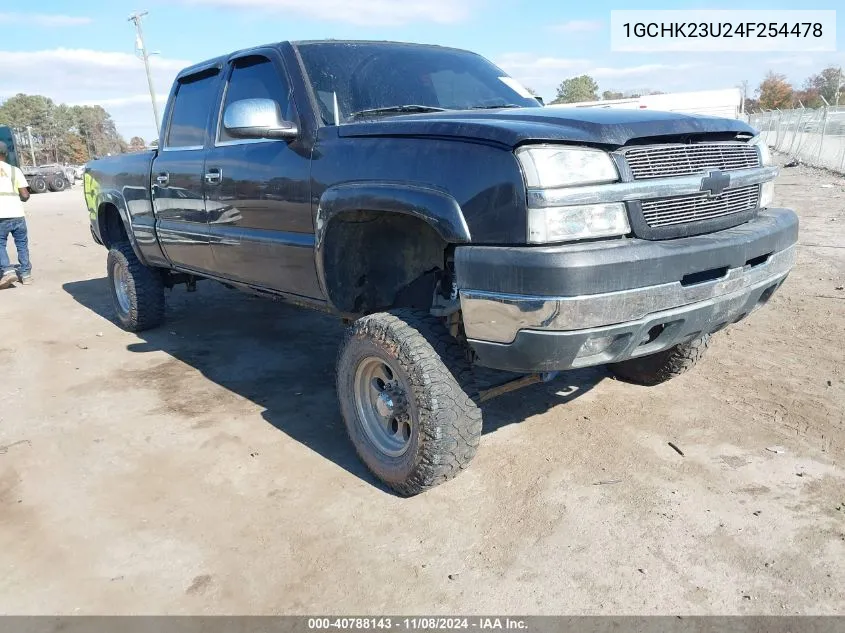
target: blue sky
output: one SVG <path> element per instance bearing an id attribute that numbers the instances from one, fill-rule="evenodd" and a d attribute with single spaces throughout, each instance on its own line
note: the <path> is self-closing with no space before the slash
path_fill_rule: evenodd
<path id="1" fill-rule="evenodd" d="M 174 74 L 184 65 L 240 48 L 287 39 L 349 38 L 415 41 L 461 47 L 481 53 L 547 98 L 554 95 L 556 85 L 563 79 L 586 72 L 594 76 L 603 90 L 649 89 L 671 91 L 733 87 L 745 79 L 754 88 L 769 68 L 785 74 L 795 83 L 829 65 L 845 65 L 843 50 L 827 53 L 731 53 L 709 54 L 681 53 L 610 53 L 609 26 L 611 9 L 760 9 L 762 20 L 767 9 L 836 9 L 838 2 L 816 2 L 809 6 L 794 1 L 678 2 L 564 2 L 560 0 L 136 0 L 114 0 L 109 5 L 95 0 L 58 1 L 2 0 L 0 10 L 0 100 L 19 92 L 44 94 L 57 101 L 71 103 L 101 103 L 110 111 L 124 136 L 140 135 L 147 140 L 154 136 L 153 119 L 142 64 L 134 56 L 134 31 L 126 17 L 134 10 L 150 11 L 143 24 L 148 48 L 160 54 L 153 58 L 154 80 L 161 99 L 165 97 Z M 836 31 L 843 33 L 845 11 L 840 11 Z"/>

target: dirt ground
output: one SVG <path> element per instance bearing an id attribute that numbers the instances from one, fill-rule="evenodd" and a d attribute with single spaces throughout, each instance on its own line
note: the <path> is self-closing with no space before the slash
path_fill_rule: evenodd
<path id="1" fill-rule="evenodd" d="M 845 179 L 800 167 L 784 169 L 777 185 L 778 203 L 798 209 L 802 222 L 797 267 L 769 305 L 716 337 L 708 357 L 695 371 L 658 388 L 641 388 L 614 381 L 601 369 L 574 372 L 485 404 L 485 435 L 473 467 L 454 481 L 413 499 L 398 499 L 367 475 L 346 438 L 334 391 L 333 363 L 342 328 L 334 319 L 239 294 L 208 282 L 194 295 L 179 287 L 169 298 L 169 323 L 139 337 L 114 325 L 105 275 L 105 250 L 92 243 L 81 190 L 33 197 L 28 209 L 36 285 L 0 291 L 0 612 L 58 614 L 424 614 L 845 613 L 845 239 Z"/>

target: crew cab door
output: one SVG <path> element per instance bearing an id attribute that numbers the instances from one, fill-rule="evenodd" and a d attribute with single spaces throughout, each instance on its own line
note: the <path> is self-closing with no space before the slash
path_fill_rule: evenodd
<path id="1" fill-rule="evenodd" d="M 166 128 L 162 147 L 152 166 L 152 194 L 156 220 L 156 229 L 163 251 L 173 264 L 179 267 L 202 272 L 214 272 L 214 264 L 208 237 L 208 221 L 204 195 L 204 165 L 209 123 L 219 89 L 219 69 L 211 68 L 179 79 L 172 96 L 166 119 Z"/>
<path id="2" fill-rule="evenodd" d="M 226 78 L 221 105 L 217 113 L 214 141 L 207 154 L 205 163 L 206 199 L 211 245 L 218 276 L 260 287 L 308 297 L 322 297 L 317 280 L 314 256 L 314 234 L 310 196 L 310 143 L 300 137 L 293 140 L 269 139 L 238 139 L 229 135 L 223 125 L 223 115 L 228 104 L 245 99 L 271 99 L 277 103 L 283 119 L 299 124 L 283 59 L 275 49 L 255 49 L 231 59 L 226 69 Z"/>

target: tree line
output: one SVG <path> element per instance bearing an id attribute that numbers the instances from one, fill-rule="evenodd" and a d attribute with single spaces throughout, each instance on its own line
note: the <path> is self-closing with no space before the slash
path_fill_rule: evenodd
<path id="1" fill-rule="evenodd" d="M 837 92 L 840 96 L 839 102 L 845 106 L 845 84 L 840 68 L 829 67 L 806 78 L 801 89 L 796 89 L 789 83 L 784 75 L 769 71 L 755 92 L 755 97 L 751 98 L 745 95 L 745 111 L 795 108 L 801 106 L 814 108 L 823 106 L 826 100 L 829 105 L 835 105 Z M 556 97 L 551 103 L 555 104 L 628 98 L 665 93 L 658 91 L 632 92 L 626 93 L 610 90 L 604 90 L 599 97 L 599 84 L 590 76 L 586 74 L 566 79 L 558 86 Z"/>
<path id="2" fill-rule="evenodd" d="M 647 90 L 642 92 L 632 91 L 625 92 L 610 90 L 604 90 L 599 97 L 599 84 L 590 76 L 586 74 L 566 79 L 558 86 L 556 96 L 550 104 L 570 103 L 628 98 L 637 98 L 644 95 L 651 95 L 664 94 L 663 92 Z"/>
<path id="3" fill-rule="evenodd" d="M 839 104 L 845 105 L 845 78 L 840 67 L 828 67 L 817 74 L 813 74 L 806 78 L 800 89 L 796 89 L 787 79 L 785 75 L 769 71 L 755 93 L 755 98 L 746 100 L 746 111 L 759 110 L 788 109 L 802 107 L 816 108 L 824 106 L 826 101 L 829 105 L 837 105 L 837 93 Z"/>
<path id="4" fill-rule="evenodd" d="M 145 145 L 143 139 L 134 136 L 128 144 L 119 133 L 109 113 L 101 106 L 73 106 L 55 103 L 52 99 L 39 95 L 18 94 L 0 103 L 0 125 L 10 126 L 14 131 L 19 145 L 18 152 L 22 165 L 31 165 L 34 152 L 36 165 L 48 163 L 83 164 L 89 160 L 107 155 L 143 149 Z"/>

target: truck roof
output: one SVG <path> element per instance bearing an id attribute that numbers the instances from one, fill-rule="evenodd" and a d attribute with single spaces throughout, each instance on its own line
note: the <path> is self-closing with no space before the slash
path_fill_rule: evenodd
<path id="1" fill-rule="evenodd" d="M 287 44 L 295 48 L 302 46 L 321 44 L 354 45 L 367 45 L 376 44 L 407 48 L 450 50 L 458 52 L 472 53 L 465 49 L 429 44 L 383 40 L 352 40 L 324 39 L 322 40 L 307 40 L 285 41 L 269 43 L 238 50 L 188 66 L 178 73 L 177 78 L 181 78 L 211 68 L 223 66 L 229 58 L 256 50 L 277 47 Z"/>
<path id="2" fill-rule="evenodd" d="M 304 45 L 319 44 L 363 45 L 372 44 L 376 44 L 396 46 L 407 47 L 430 48 L 466 52 L 470 52 L 463 49 L 432 44 L 425 44 L 413 42 L 408 42 L 388 40 L 351 40 L 329 39 L 321 40 L 306 40 L 292 41 L 289 43 L 295 47 Z"/>

